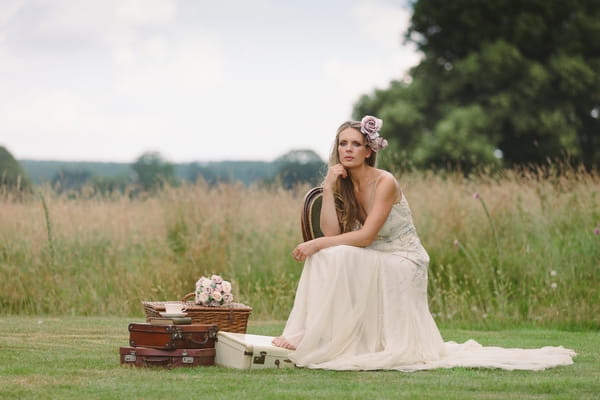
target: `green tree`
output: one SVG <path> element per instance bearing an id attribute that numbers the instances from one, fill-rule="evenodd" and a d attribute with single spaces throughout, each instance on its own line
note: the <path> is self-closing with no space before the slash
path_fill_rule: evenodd
<path id="1" fill-rule="evenodd" d="M 407 156 L 418 165 L 437 165 L 444 160 L 462 164 L 497 163 L 494 154 L 502 154 L 507 164 L 543 163 L 548 159 L 569 158 L 591 166 L 600 164 L 600 40 L 600 0 L 581 0 L 566 2 L 555 0 L 452 0 L 419 0 L 413 3 L 414 12 L 406 38 L 416 44 L 425 58 L 411 71 L 411 83 L 393 82 L 389 89 L 361 98 L 355 108 L 355 117 L 369 112 L 384 118 L 384 132 L 408 151 Z M 460 144 L 462 155 L 457 157 L 456 150 Z"/>
<path id="2" fill-rule="evenodd" d="M 135 172 L 137 176 L 137 181 L 144 190 L 150 191 L 162 188 L 166 184 L 175 184 L 176 182 L 173 165 L 165 160 L 163 158 L 158 152 L 146 152 L 139 157 L 132 165 L 132 168 Z"/>
<path id="3" fill-rule="evenodd" d="M 95 175 L 91 177 L 89 182 L 94 191 L 103 195 L 110 195 L 114 193 L 125 193 L 127 186 L 131 183 L 129 177 L 124 175 L 112 176 L 105 176 Z"/>
<path id="4" fill-rule="evenodd" d="M 320 183 L 324 175 L 326 165 L 320 157 L 313 150 L 293 150 L 279 157 L 274 161 L 277 166 L 277 171 L 274 180 L 281 183 L 286 189 L 290 189 L 299 184 L 305 183 L 314 186 Z"/>
<path id="5" fill-rule="evenodd" d="M 0 145 L 0 188 L 6 188 L 10 190 L 25 190 L 30 188 L 30 182 L 23 169 L 19 163 L 9 151 L 4 147 Z"/>
<path id="6" fill-rule="evenodd" d="M 51 180 L 52 187 L 58 192 L 73 190 L 78 190 L 88 182 L 93 177 L 90 170 L 78 168 L 61 168 Z"/>
<path id="7" fill-rule="evenodd" d="M 197 162 L 194 162 L 189 165 L 186 172 L 186 179 L 192 182 L 196 182 L 199 180 L 203 180 L 211 186 L 215 185 L 219 182 L 225 182 L 228 180 L 225 178 L 219 178 L 214 170 L 205 165 L 203 165 Z"/>

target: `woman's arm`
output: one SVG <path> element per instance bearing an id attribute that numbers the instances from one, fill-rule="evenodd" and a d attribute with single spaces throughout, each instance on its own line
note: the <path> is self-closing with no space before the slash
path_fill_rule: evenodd
<path id="1" fill-rule="evenodd" d="M 331 236 L 325 236 L 306 242 L 300 244 L 293 250 L 292 254 L 296 260 L 301 261 L 320 250 L 326 248 L 339 245 L 348 245 L 360 247 L 365 247 L 371 244 L 375 239 L 379 231 L 388 217 L 392 207 L 397 198 L 397 183 L 394 177 L 390 174 L 385 174 L 376 185 L 374 204 L 367 217 L 364 224 L 359 230 L 338 234 Z"/>
<path id="2" fill-rule="evenodd" d="M 320 226 L 321 230 L 325 236 L 331 236 L 340 234 L 341 230 L 336 212 L 334 188 L 337 179 L 346 179 L 348 175 L 346 169 L 341 164 L 337 164 L 330 167 L 323 184 L 323 191 L 322 204 L 320 216 Z"/>

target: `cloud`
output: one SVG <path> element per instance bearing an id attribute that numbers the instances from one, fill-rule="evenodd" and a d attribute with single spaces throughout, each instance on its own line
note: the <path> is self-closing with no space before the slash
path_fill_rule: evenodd
<path id="1" fill-rule="evenodd" d="M 370 50 L 348 58 L 337 57 L 330 57 L 323 65 L 324 74 L 342 90 L 348 96 L 353 99 L 374 88 L 383 88 L 388 85 L 391 77 L 397 79 L 403 78 L 410 68 L 417 64 L 421 57 L 414 49 L 413 45 L 403 43 L 402 38 L 404 33 L 409 26 L 411 13 L 409 9 L 401 5 L 377 1 L 363 1 L 353 6 L 351 12 L 355 28 L 358 32 L 361 40 L 366 43 L 362 47 Z"/>
<path id="2" fill-rule="evenodd" d="M 408 29 L 411 14 L 410 10 L 403 6 L 395 4 L 377 1 L 366 1 L 354 5 L 352 8 L 352 14 L 355 23 L 361 35 L 367 40 L 375 46 L 381 47 L 390 50 L 397 50 L 402 43 L 403 33 Z"/>
<path id="3" fill-rule="evenodd" d="M 208 33 L 198 32 L 189 32 L 182 40 L 170 40 L 164 37 L 156 36 L 140 42 L 139 46 L 117 48 L 113 54 L 114 61 L 118 68 L 114 87 L 118 94 L 134 95 L 138 97 L 150 94 L 161 97 L 178 96 L 185 94 L 189 96 L 198 95 L 198 91 L 216 89 L 223 83 L 224 69 L 224 58 L 217 38 Z"/>
<path id="4" fill-rule="evenodd" d="M 174 21 L 177 14 L 176 0 L 80 0 L 76 1 L 68 0 L 30 0 L 29 4 L 38 6 L 43 10 L 37 19 L 37 33 L 63 36 L 101 36 L 110 38 L 112 33 L 117 32 L 121 34 L 125 31 L 166 25 Z"/>
<path id="5" fill-rule="evenodd" d="M 15 16 L 20 9 L 25 5 L 26 0 L 2 0 L 0 3 L 0 27 L 2 26 Z"/>
<path id="6" fill-rule="evenodd" d="M 28 131 L 34 132 L 47 131 L 50 135 L 67 136 L 73 128 L 87 118 L 84 117 L 88 112 L 88 108 L 84 99 L 76 94 L 64 90 L 58 92 L 43 94 L 31 97 L 22 97 L 14 99 L 11 103 L 6 102 L 2 108 L 0 115 L 0 119 L 4 121 L 5 128 L 17 131 L 27 132 Z"/>
<path id="7" fill-rule="evenodd" d="M 117 0 L 115 4 L 114 15 L 117 21 L 126 25 L 155 25 L 166 24 L 172 22 L 176 15 L 177 8 L 174 0 Z"/>
<path id="8" fill-rule="evenodd" d="M 0 108 L 0 118 L 3 122 L 3 132 L 18 139 L 11 142 L 17 146 L 14 152 L 16 157 L 23 157 L 19 150 L 27 149 L 27 157 L 45 158 L 45 150 L 51 147 L 54 159 L 112 161 L 131 161 L 146 150 L 164 147 L 165 133 L 170 131 L 164 116 L 132 113 L 106 113 L 104 109 L 91 101 L 88 97 L 65 89 L 60 91 L 20 97 Z"/>
<path id="9" fill-rule="evenodd" d="M 365 92 L 365 88 L 373 87 L 373 82 L 378 80 L 378 77 L 384 76 L 384 68 L 377 63 L 361 62 L 351 62 L 342 60 L 338 58 L 331 58 L 324 63 L 323 68 L 325 75 L 341 89 L 345 95 L 351 98 L 356 98 Z"/>

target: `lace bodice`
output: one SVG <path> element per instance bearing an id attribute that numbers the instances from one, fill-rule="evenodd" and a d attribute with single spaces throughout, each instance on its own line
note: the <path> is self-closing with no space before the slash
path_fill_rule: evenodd
<path id="1" fill-rule="evenodd" d="M 429 257 L 426 251 L 423 247 L 419 239 L 413 220 L 410 208 L 405 196 L 402 196 L 401 201 L 394 204 L 386 221 L 382 227 L 376 239 L 368 248 L 389 253 L 399 253 L 413 259 L 419 263 L 428 263 Z"/>

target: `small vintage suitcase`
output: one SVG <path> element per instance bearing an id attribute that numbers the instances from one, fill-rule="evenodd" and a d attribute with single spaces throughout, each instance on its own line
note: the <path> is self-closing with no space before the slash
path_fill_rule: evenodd
<path id="1" fill-rule="evenodd" d="M 295 367 L 295 365 L 288 357 L 290 350 L 274 346 L 270 343 L 274 337 L 257 335 L 227 332 L 219 331 L 217 336 L 215 364 L 226 367 L 241 369 L 254 369 L 277 368 Z"/>
<path id="2" fill-rule="evenodd" d="M 179 349 L 167 351 L 142 347 L 120 347 L 120 360 L 121 364 L 139 367 L 157 367 L 168 368 L 183 367 L 206 366 L 214 365 L 215 353 L 215 348 L 195 349 Z"/>
<path id="3" fill-rule="evenodd" d="M 185 325 L 157 325 L 145 323 L 131 323 L 129 326 L 130 346 L 137 347 L 143 347 L 167 350 L 182 349 L 214 348 L 218 330 L 216 325 L 199 324 Z"/>

